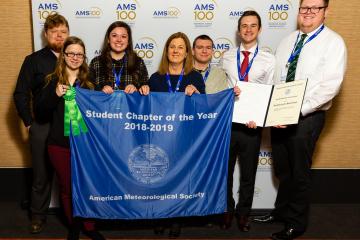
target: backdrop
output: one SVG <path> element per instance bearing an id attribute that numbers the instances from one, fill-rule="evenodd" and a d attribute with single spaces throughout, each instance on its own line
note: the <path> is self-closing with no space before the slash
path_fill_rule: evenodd
<path id="1" fill-rule="evenodd" d="M 134 49 L 144 60 L 150 75 L 157 70 L 165 42 L 172 33 L 181 31 L 187 34 L 191 41 L 200 34 L 208 34 L 214 41 L 213 65 L 218 63 L 222 52 L 238 46 L 237 29 L 237 21 L 245 10 L 255 10 L 260 14 L 262 21 L 262 31 L 259 39 L 260 47 L 269 52 L 273 53 L 280 39 L 296 29 L 296 17 L 298 6 L 298 1 L 292 0 L 273 0 L 269 1 L 257 0 L 240 0 L 236 1 L 228 0 L 187 0 L 183 1 L 175 0 L 159 0 L 155 1 L 143 0 L 115 0 L 109 1 L 81 0 L 75 1 L 55 0 L 51 1 L 45 0 L 32 0 L 33 31 L 35 51 L 43 48 L 43 23 L 47 16 L 54 12 L 58 12 L 68 19 L 70 27 L 70 33 L 83 39 L 86 45 L 88 61 L 99 54 L 107 27 L 113 22 L 118 20 L 127 22 L 131 26 L 133 33 Z M 271 168 L 271 154 L 267 129 L 265 129 L 263 142 L 259 158 L 259 163 L 253 208 L 272 208 L 276 194 L 276 185 Z M 237 202 L 237 191 L 239 182 L 235 181 L 233 191 Z M 233 178 L 239 180 L 239 170 L 237 165 Z"/>

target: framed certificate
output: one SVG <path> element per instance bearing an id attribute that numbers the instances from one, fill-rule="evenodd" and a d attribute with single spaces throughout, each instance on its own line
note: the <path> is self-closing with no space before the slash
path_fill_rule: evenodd
<path id="1" fill-rule="evenodd" d="M 279 125 L 284 125 L 297 124 L 299 119 L 302 104 L 307 84 L 307 80 L 297 80 L 291 82 L 274 85 L 269 85 L 246 82 L 239 82 L 238 85 L 241 90 L 240 96 L 235 99 L 233 118 L 233 122 L 246 124 L 250 121 L 254 121 L 257 126 L 265 127 Z"/>

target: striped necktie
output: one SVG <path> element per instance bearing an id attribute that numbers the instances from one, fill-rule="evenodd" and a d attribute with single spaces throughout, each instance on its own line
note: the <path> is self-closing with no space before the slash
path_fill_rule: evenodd
<path id="1" fill-rule="evenodd" d="M 292 62 L 290 63 L 289 68 L 287 73 L 286 82 L 289 82 L 294 81 L 295 77 L 296 69 L 298 60 L 300 53 L 300 51 L 294 58 Z M 304 41 L 307 36 L 307 34 L 302 34 L 301 37 L 300 41 L 297 44 L 294 50 L 294 52 L 296 52 L 300 49 L 302 48 Z"/>

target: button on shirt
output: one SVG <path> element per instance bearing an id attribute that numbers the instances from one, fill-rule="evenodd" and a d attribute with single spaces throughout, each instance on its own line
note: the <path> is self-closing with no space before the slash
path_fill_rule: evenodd
<path id="1" fill-rule="evenodd" d="M 313 112 L 320 110 L 328 110 L 331 106 L 331 100 L 336 96 L 340 89 L 341 84 L 343 80 L 346 66 L 347 53 L 345 44 L 342 38 L 336 33 L 329 28 L 325 27 L 321 33 L 311 41 L 304 45 L 299 57 L 296 70 L 295 81 L 308 79 L 307 86 L 301 111 L 302 115 L 305 116 Z M 295 31 L 280 42 L 276 52 L 276 65 L 274 77 L 274 83 L 282 83 L 286 77 L 287 72 L 286 65 L 290 55 L 294 47 L 299 31 Z M 315 33 L 320 27 L 309 34 L 305 41 Z"/>
<path id="2" fill-rule="evenodd" d="M 272 84 L 273 77 L 275 64 L 275 57 L 270 53 L 264 51 L 259 48 L 257 55 L 254 60 L 249 72 L 248 75 L 249 82 L 264 84 Z M 238 48 L 234 48 L 224 53 L 221 63 L 221 68 L 225 71 L 227 75 L 228 83 L 229 87 L 234 87 L 239 80 L 238 73 L 237 58 L 237 54 Z M 241 44 L 240 51 L 248 51 L 250 52 L 249 61 L 250 63 L 256 50 L 256 45 L 253 47 L 247 50 Z M 244 55 L 241 53 L 240 60 L 240 65 L 244 59 Z"/>

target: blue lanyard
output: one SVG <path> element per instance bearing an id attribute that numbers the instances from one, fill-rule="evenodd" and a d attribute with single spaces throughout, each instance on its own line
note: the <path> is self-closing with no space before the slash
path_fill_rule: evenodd
<path id="1" fill-rule="evenodd" d="M 123 62 L 123 64 L 119 72 L 117 74 L 115 67 L 112 68 L 112 71 L 114 75 L 115 81 L 115 88 L 119 89 L 120 88 L 121 80 L 122 73 L 124 66 L 126 63 L 126 55 L 124 55 Z"/>
<path id="2" fill-rule="evenodd" d="M 203 80 L 205 84 L 208 77 L 211 70 L 211 66 L 210 63 L 206 71 L 204 77 L 203 75 Z"/>
<path id="3" fill-rule="evenodd" d="M 178 91 L 179 91 L 179 89 L 181 82 L 183 78 L 184 73 L 184 69 L 183 68 L 178 79 L 177 84 L 175 89 L 174 91 L 171 85 L 170 76 L 168 72 L 166 74 L 166 78 L 168 86 L 168 92 L 170 93 L 174 93 Z"/>
<path id="4" fill-rule="evenodd" d="M 114 75 L 115 81 L 115 88 L 120 88 L 121 81 L 121 77 L 123 69 L 124 66 L 122 66 L 119 72 L 120 73 L 116 73 L 116 68 L 115 70 L 114 66 L 112 70 Z"/>
<path id="5" fill-rule="evenodd" d="M 237 55 L 237 60 L 238 76 L 240 81 L 244 81 L 245 78 L 248 74 L 250 70 L 254 60 L 257 55 L 258 51 L 258 46 L 257 46 L 253 57 L 248 65 L 248 66 L 245 71 L 244 75 L 241 75 L 241 67 L 240 54 L 241 56 L 240 51 L 240 47 L 238 48 Z"/>
<path id="6" fill-rule="evenodd" d="M 300 30 L 297 36 L 297 38 L 294 45 L 292 52 L 287 62 L 286 66 L 288 67 L 290 64 L 294 59 L 301 51 L 302 49 L 305 45 L 306 44 L 311 41 L 320 34 L 320 33 L 324 28 L 326 26 L 322 25 L 311 37 L 309 37 L 307 41 L 296 51 L 295 50 L 300 34 Z"/>

